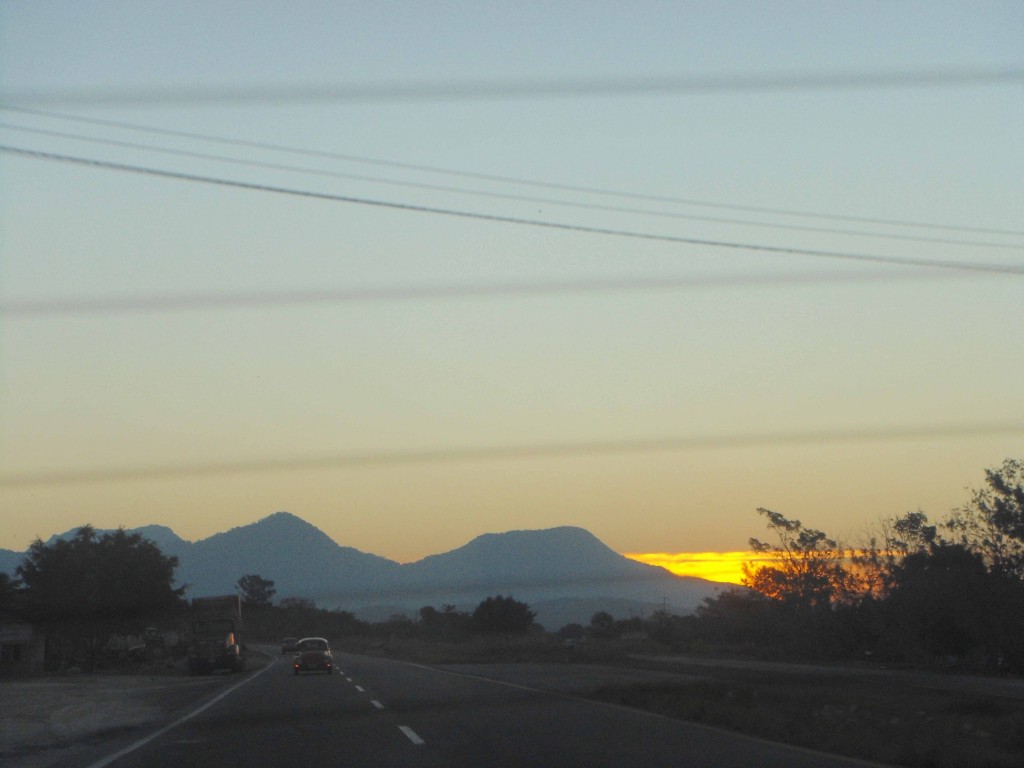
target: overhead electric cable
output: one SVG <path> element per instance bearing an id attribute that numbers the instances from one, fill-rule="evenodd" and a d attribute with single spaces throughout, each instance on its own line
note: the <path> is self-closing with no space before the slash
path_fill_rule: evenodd
<path id="1" fill-rule="evenodd" d="M 478 461 L 502 461 L 522 459 L 685 451 L 764 446 L 905 441 L 1024 434 L 1024 422 L 1002 422 L 994 424 L 955 424 L 865 429 L 847 429 L 778 433 L 762 433 L 641 439 L 466 447 L 371 453 L 352 453 L 290 458 L 108 468 L 100 468 L 0 474 L 0 487 L 15 488 L 127 481 L 171 479 L 189 476 L 206 476 L 247 473 L 350 468 L 362 466 L 390 466 L 412 464 Z"/>
<path id="2" fill-rule="evenodd" d="M 0 101 L 24 105 L 67 104 L 97 106 L 158 106 L 326 103 L 369 104 L 525 99 L 679 95 L 730 93 L 941 88 L 1014 85 L 1024 82 L 1024 68 L 1017 66 L 1000 68 L 918 71 L 892 71 L 746 75 L 596 77 L 552 79 L 509 79 L 319 84 L 263 84 L 256 86 L 221 85 L 146 86 L 109 89 L 86 87 L 25 90 L 0 93 Z"/>
<path id="3" fill-rule="evenodd" d="M 1012 236 L 1024 236 L 1024 230 L 1011 230 L 871 217 L 866 217 L 735 204 L 592 187 L 449 169 L 426 165 L 364 157 L 340 153 L 182 131 L 111 120 L 59 113 L 29 108 L 0 104 L 0 111 L 10 111 L 62 120 L 232 146 L 293 154 L 322 159 L 328 159 L 442 175 L 523 186 L 531 186 L 554 190 L 716 209 L 887 226 Z"/>
<path id="4" fill-rule="evenodd" d="M 27 133 L 84 142 L 159 153 L 173 156 L 208 160 L 235 165 L 380 184 L 432 191 L 600 211 L 773 229 L 941 244 L 1013 250 L 1024 250 L 1024 244 L 1016 244 L 864 231 L 791 224 L 784 224 L 607 205 L 471 189 L 359 175 L 321 169 L 314 169 L 173 148 L 162 147 L 118 140 L 77 135 L 64 132 L 0 123 L 0 128 Z"/>
<path id="5" fill-rule="evenodd" d="M 33 150 L 0 144 L 0 151 L 29 158 L 219 186 L 389 209 L 572 232 L 681 244 L 786 255 L 794 255 L 891 265 L 1024 275 L 1024 265 L 915 259 L 892 256 L 852 253 L 724 241 L 603 228 L 402 203 L 288 188 L 198 175 Z"/>
<path id="6" fill-rule="evenodd" d="M 443 299 L 468 299 L 484 297 L 533 296 L 760 286 L 835 283 L 870 282 L 927 278 L 950 278 L 964 275 L 950 270 L 887 272 L 827 273 L 790 273 L 749 275 L 635 277 L 494 283 L 372 287 L 357 289 L 320 289 L 285 291 L 260 291 L 225 293 L 194 293 L 83 298 L 24 299 L 0 301 L 0 315 L 11 318 L 63 315 L 135 314 L 256 308 L 284 306 Z"/>

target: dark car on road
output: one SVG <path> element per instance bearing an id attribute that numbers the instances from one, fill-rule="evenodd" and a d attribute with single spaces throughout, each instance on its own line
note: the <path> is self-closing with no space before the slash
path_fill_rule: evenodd
<path id="1" fill-rule="evenodd" d="M 281 654 L 294 653 L 298 651 L 298 639 L 294 637 L 287 637 L 282 641 L 281 648 Z"/>
<path id="2" fill-rule="evenodd" d="M 298 640 L 298 649 L 293 660 L 293 669 L 296 676 L 302 671 L 323 671 L 329 674 L 333 673 L 333 662 L 332 653 L 327 640 L 321 637 L 309 637 Z"/>

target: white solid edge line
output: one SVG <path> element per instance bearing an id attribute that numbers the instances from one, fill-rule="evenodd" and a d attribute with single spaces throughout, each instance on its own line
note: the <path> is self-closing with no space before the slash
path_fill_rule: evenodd
<path id="1" fill-rule="evenodd" d="M 247 677 L 199 707 L 170 724 L 162 728 L 117 752 L 92 764 L 87 768 L 103 768 L 124 756 L 138 749 L 164 734 L 196 716 L 212 706 L 242 686 L 250 682 L 264 672 L 276 665 L 271 663 L 252 675 Z"/>
<path id="2" fill-rule="evenodd" d="M 424 745 L 425 741 L 421 738 L 408 726 L 400 725 L 402 726 L 398 726 L 399 730 L 415 745 Z"/>

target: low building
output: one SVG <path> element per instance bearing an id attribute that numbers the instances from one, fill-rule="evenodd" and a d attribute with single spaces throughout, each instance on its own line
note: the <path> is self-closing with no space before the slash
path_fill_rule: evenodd
<path id="1" fill-rule="evenodd" d="M 0 676 L 28 675 L 41 673 L 44 668 L 45 638 L 34 626 L 21 617 L 6 613 L 0 613 Z"/>

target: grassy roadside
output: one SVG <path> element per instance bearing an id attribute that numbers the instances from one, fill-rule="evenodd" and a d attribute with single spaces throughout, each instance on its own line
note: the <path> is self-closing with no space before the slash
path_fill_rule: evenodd
<path id="1" fill-rule="evenodd" d="M 606 687 L 591 693 L 592 699 L 653 711 L 674 718 L 720 727 L 750 735 L 833 753 L 854 756 L 887 764 L 925 768 L 1018 768 L 1024 764 L 1024 700 L 991 695 L 897 685 L 890 680 L 856 678 L 846 675 L 829 676 L 700 667 L 704 679 L 666 684 Z"/>

